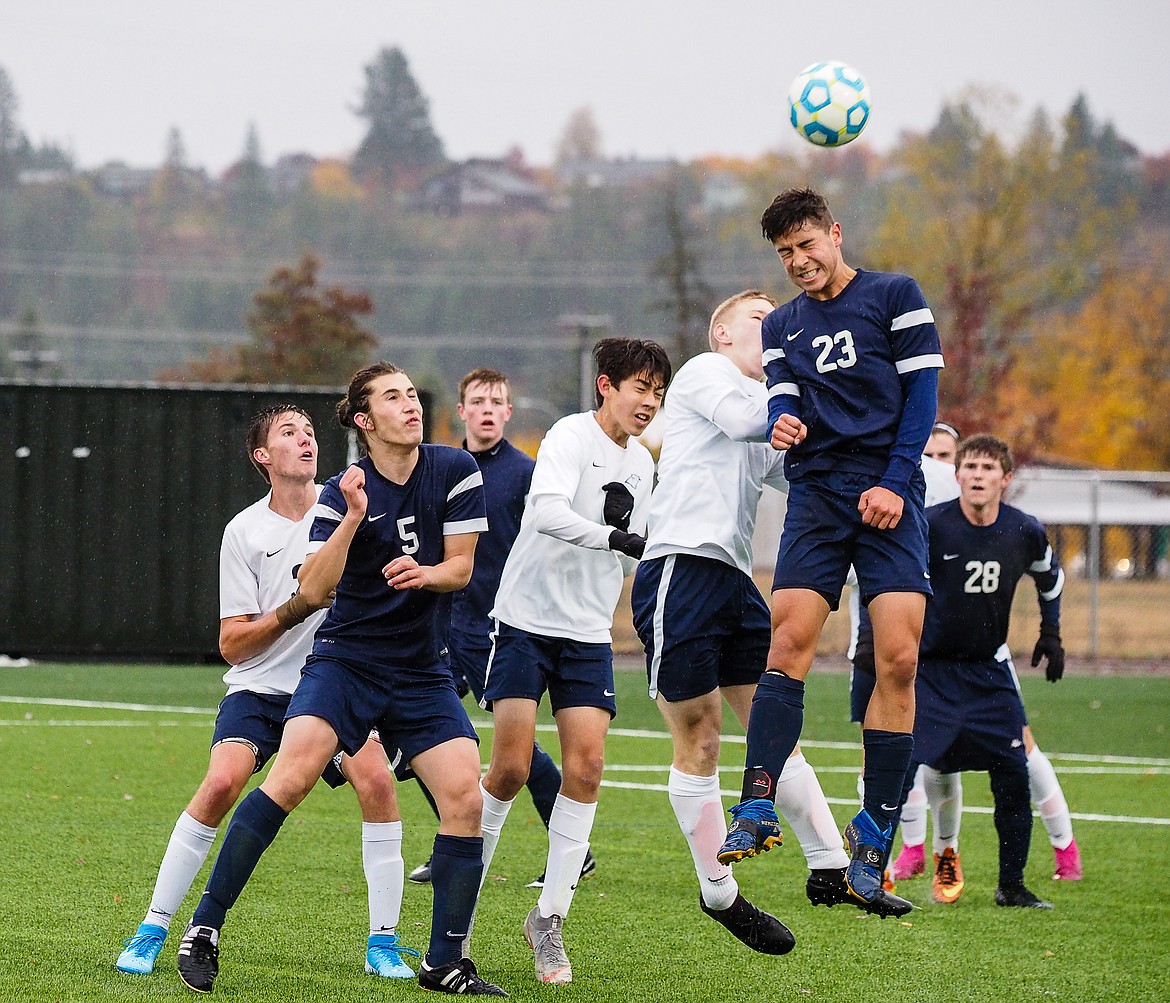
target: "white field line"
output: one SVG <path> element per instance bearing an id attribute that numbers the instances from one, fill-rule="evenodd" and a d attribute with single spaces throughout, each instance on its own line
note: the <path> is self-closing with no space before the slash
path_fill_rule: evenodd
<path id="1" fill-rule="evenodd" d="M 0 703 L 46 706 L 60 706 L 145 712 L 192 714 L 214 717 L 215 709 L 205 708 L 52 698 L 36 698 L 0 695 Z M 1145 766 L 1136 773 L 1163 773 L 1162 767 L 1170 767 L 1170 759 L 1148 759 L 1136 757 L 1096 756 L 1084 754 L 1048 753 L 1050 758 L 1105 764 Z M 176 726 L 174 722 L 29 721 L 0 721 L 0 725 L 34 725 L 66 727 L 96 727 L 157 725 Z M 1170 818 L 1157 818 L 1105 815 L 1090 813 L 1071 813 L 1071 818 L 1079 820 L 1170 826 Z M 667 792 L 666 784 L 650 784 L 602 779 L 602 786 L 619 789 Z M 666 740 L 670 738 L 668 732 L 642 729 L 610 729 L 612 736 Z M 822 742 L 802 740 L 801 745 L 810 748 L 827 748 L 861 751 L 860 743 L 838 742 Z M 646 772 L 667 770 L 665 766 L 606 764 L 606 770 L 611 772 Z M 492 718 L 477 718 L 472 722 L 476 729 L 490 730 L 494 724 Z M 991 807 L 964 806 L 964 813 L 991 814 Z M 827 798 L 830 804 L 855 805 L 856 799 Z M 744 736 L 722 736 L 727 744 L 745 744 Z M 537 731 L 555 733 L 557 726 L 550 724 L 537 724 Z M 855 772 L 850 767 L 825 767 L 822 772 Z M 1066 772 L 1130 772 L 1097 770 L 1090 768 L 1071 768 Z M 740 792 L 733 789 L 721 790 L 721 796 L 734 797 Z M 720 772 L 738 772 L 736 767 L 721 767 Z"/>

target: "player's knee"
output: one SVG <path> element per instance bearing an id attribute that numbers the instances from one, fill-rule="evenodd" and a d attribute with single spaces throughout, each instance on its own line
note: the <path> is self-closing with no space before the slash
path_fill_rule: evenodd
<path id="1" fill-rule="evenodd" d="M 221 768 L 212 768 L 206 776 L 197 793 L 195 800 L 199 802 L 204 812 L 213 815 L 217 815 L 220 821 L 231 810 L 247 782 L 249 775 L 242 775 L 237 771 Z"/>
<path id="2" fill-rule="evenodd" d="M 494 757 L 488 773 L 484 780 L 484 785 L 496 798 L 506 801 L 512 800 L 526 784 L 530 773 L 530 763 L 510 758 L 498 761 Z"/>
<path id="3" fill-rule="evenodd" d="M 387 765 L 383 765 L 380 769 L 355 768 L 351 760 L 346 765 L 346 773 L 364 813 L 381 810 L 396 811 L 396 795 L 392 776 Z"/>
<path id="4" fill-rule="evenodd" d="M 912 643 L 896 645 L 879 653 L 877 659 L 878 672 L 887 688 L 891 687 L 902 690 L 913 690 L 917 668 L 918 655 L 917 646 Z"/>
<path id="5" fill-rule="evenodd" d="M 470 776 L 448 783 L 441 798 L 437 797 L 443 827 L 458 832 L 467 832 L 478 831 L 483 809 L 483 800 L 480 790 L 478 776 Z"/>
<path id="6" fill-rule="evenodd" d="M 599 789 L 604 765 L 604 758 L 600 751 L 584 752 L 566 756 L 562 766 L 563 785 L 566 795 L 576 800 L 595 800 Z"/>

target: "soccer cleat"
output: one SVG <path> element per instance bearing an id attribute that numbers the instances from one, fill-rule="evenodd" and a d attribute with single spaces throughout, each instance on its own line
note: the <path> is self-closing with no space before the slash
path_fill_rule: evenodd
<path id="1" fill-rule="evenodd" d="M 997 906 L 1042 909 L 1052 909 L 1054 905 L 1041 899 L 1029 890 L 1022 884 L 1017 885 L 997 886 L 995 893 L 995 901 Z"/>
<path id="2" fill-rule="evenodd" d="M 765 798 L 752 798 L 734 805 L 730 810 L 733 820 L 728 829 L 728 835 L 717 853 L 717 858 L 721 864 L 729 865 L 754 856 L 782 844 L 782 834 L 774 803 Z"/>
<path id="3" fill-rule="evenodd" d="M 562 985 L 572 982 L 572 969 L 564 947 L 562 933 L 563 917 L 556 915 L 547 918 L 542 917 L 537 906 L 530 911 L 524 923 L 524 936 L 534 954 L 535 973 L 539 981 L 548 984 Z"/>
<path id="4" fill-rule="evenodd" d="M 845 868 L 816 870 L 811 872 L 806 883 L 806 894 L 813 906 L 824 905 L 831 907 L 840 904 L 849 904 L 881 918 L 903 916 L 914 908 L 911 903 L 893 894 L 893 888 L 884 886 L 881 892 L 869 901 L 862 900 L 851 892 L 845 879 Z"/>
<path id="5" fill-rule="evenodd" d="M 399 945 L 396 933 L 388 934 L 371 934 L 368 939 L 367 952 L 365 963 L 365 972 L 387 978 L 402 979 L 413 979 L 416 974 L 402 958 L 403 953 L 419 958 L 419 951 Z"/>
<path id="6" fill-rule="evenodd" d="M 431 877 L 431 858 L 428 858 L 426 862 L 415 867 L 408 876 L 408 880 L 414 883 L 426 884 L 430 883 Z"/>
<path id="7" fill-rule="evenodd" d="M 209 926 L 196 926 L 189 924 L 184 934 L 177 952 L 177 966 L 181 980 L 193 991 L 206 994 L 212 991 L 219 967 L 218 960 L 218 949 L 219 931 Z"/>
<path id="8" fill-rule="evenodd" d="M 849 894 L 862 910 L 882 917 L 903 915 L 913 909 L 912 903 L 893 894 L 885 889 L 885 857 L 892 827 L 882 831 L 863 808 L 845 828 L 843 844 L 852 857 L 844 875 Z"/>
<path id="9" fill-rule="evenodd" d="M 934 854 L 935 871 L 932 881 L 932 895 L 935 901 L 941 904 L 951 904 L 957 901 L 961 895 L 965 884 L 962 872 L 959 856 L 952 847 L 946 847 L 942 855 Z"/>
<path id="10" fill-rule="evenodd" d="M 1055 863 L 1054 880 L 1075 881 L 1081 880 L 1083 875 L 1080 853 L 1075 838 L 1064 849 L 1054 848 Z"/>
<path id="11" fill-rule="evenodd" d="M 903 847 L 895 861 L 892 870 L 892 878 L 896 881 L 909 880 L 925 874 L 925 861 L 924 844 L 913 845 L 904 843 Z"/>
<path id="12" fill-rule="evenodd" d="M 796 943 L 795 937 L 787 927 L 775 917 L 759 909 L 747 900 L 740 893 L 728 909 L 715 910 L 707 906 L 700 895 L 700 907 L 703 912 L 718 922 L 749 948 L 760 953 L 772 955 L 783 955 L 792 950 Z"/>
<path id="13" fill-rule="evenodd" d="M 466 957 L 449 964 L 432 968 L 427 963 L 425 957 L 421 962 L 418 977 L 419 986 L 423 989 L 447 994 L 480 995 L 507 997 L 508 993 L 501 988 L 481 978 L 473 961 Z"/>
<path id="14" fill-rule="evenodd" d="M 583 863 L 580 874 L 581 879 L 587 878 L 595 872 L 597 864 L 595 859 L 591 851 L 588 851 Z M 546 875 L 543 871 L 540 876 L 527 884 L 527 888 L 543 889 Z"/>
<path id="15" fill-rule="evenodd" d="M 120 954 L 116 962 L 117 970 L 132 974 L 151 974 L 157 958 L 160 952 L 168 932 L 166 928 L 155 924 L 141 923 L 134 936 L 124 941 L 125 948 Z"/>

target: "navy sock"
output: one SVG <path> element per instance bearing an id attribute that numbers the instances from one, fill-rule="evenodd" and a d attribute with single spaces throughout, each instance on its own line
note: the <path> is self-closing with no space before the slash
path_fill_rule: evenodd
<path id="1" fill-rule="evenodd" d="M 999 839 L 999 885 L 1004 886 L 1021 885 L 1029 853 L 1033 822 L 1030 801 L 1030 789 L 1026 763 L 1019 762 L 989 770 L 994 806 L 994 822 Z"/>
<path id="2" fill-rule="evenodd" d="M 874 729 L 863 729 L 864 762 L 864 783 L 863 806 L 873 820 L 884 830 L 891 829 L 899 814 L 903 791 L 913 750 L 913 736 L 908 733 L 892 732 Z"/>
<path id="3" fill-rule="evenodd" d="M 234 905 L 263 853 L 273 841 L 288 814 L 260 789 L 256 788 L 236 808 L 205 889 L 193 916 L 192 923 L 220 929 L 226 917 L 226 912 Z"/>
<path id="4" fill-rule="evenodd" d="M 766 672 L 760 678 L 751 706 L 747 736 L 745 780 L 742 801 L 752 797 L 765 797 L 775 802 L 775 784 L 788 758 L 797 744 L 803 723 L 804 682 L 772 672 Z"/>
<path id="5" fill-rule="evenodd" d="M 439 967 L 459 960 L 462 954 L 462 943 L 467 934 L 476 903 L 483 867 L 483 837 L 460 837 L 440 833 L 435 836 L 431 864 L 431 882 L 433 893 L 432 928 L 426 963 L 431 967 Z"/>
<path id="6" fill-rule="evenodd" d="M 538 743 L 534 743 L 533 753 L 527 786 L 536 809 L 546 828 L 548 827 L 555 802 L 561 787 L 562 777 L 552 757 L 540 747 Z"/>

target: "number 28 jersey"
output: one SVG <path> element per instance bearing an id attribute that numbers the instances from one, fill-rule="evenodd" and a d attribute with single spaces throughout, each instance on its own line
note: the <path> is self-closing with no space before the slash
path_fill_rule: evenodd
<path id="1" fill-rule="evenodd" d="M 444 561 L 445 537 L 487 531 L 482 475 L 473 457 L 464 450 L 440 445 L 422 444 L 416 466 L 405 484 L 397 484 L 381 475 L 367 456 L 356 463 L 366 474 L 367 512 L 351 543 L 335 599 L 315 637 L 314 654 L 388 665 L 430 665 L 438 661 L 445 641 L 446 596 L 423 589 L 395 590 L 388 585 L 381 569 L 398 557 L 411 556 L 421 566 L 433 566 Z M 330 478 L 321 493 L 310 535 L 309 554 L 316 552 L 335 530 L 349 508 L 339 487 L 342 473 Z"/>

